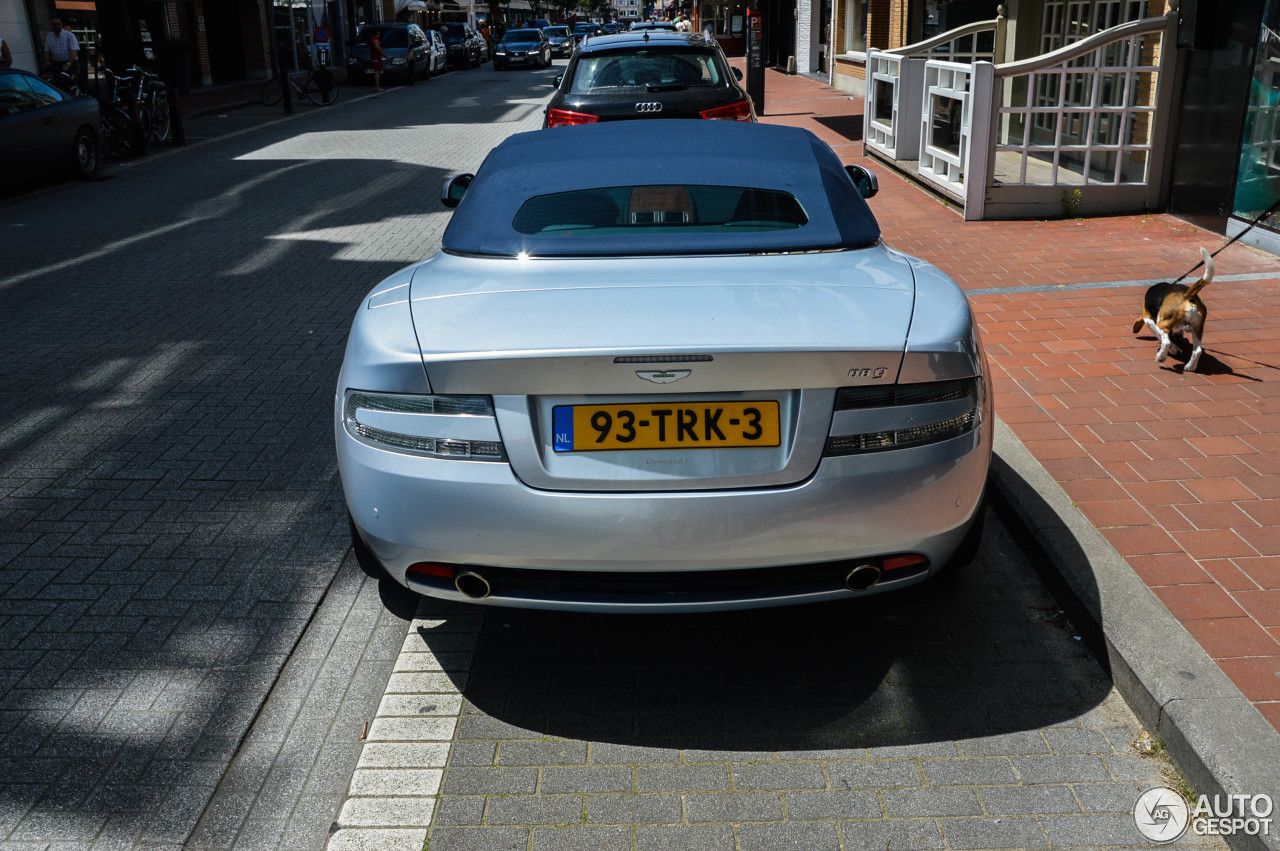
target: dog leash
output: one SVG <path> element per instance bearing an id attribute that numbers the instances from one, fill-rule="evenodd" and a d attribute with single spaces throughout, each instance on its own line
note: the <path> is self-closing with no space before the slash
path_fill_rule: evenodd
<path id="1" fill-rule="evenodd" d="M 1210 258 L 1216 257 L 1216 255 L 1237 241 L 1251 230 L 1264 219 L 1280 208 L 1280 198 L 1271 206 L 1256 217 L 1247 227 L 1218 249 L 1210 254 Z M 1177 284 L 1203 265 L 1203 261 L 1200 261 L 1172 283 Z"/>

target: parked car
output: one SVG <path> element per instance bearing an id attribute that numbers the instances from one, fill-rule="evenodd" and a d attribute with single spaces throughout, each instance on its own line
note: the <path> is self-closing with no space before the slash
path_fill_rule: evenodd
<path id="1" fill-rule="evenodd" d="M 493 150 L 475 174 L 447 178 L 442 200 L 455 209 L 438 253 L 377 285 L 356 311 L 334 400 L 337 456 L 357 557 L 418 593 L 460 601 L 554 609 L 657 611 L 745 608 L 838 599 L 904 588 L 969 560 L 979 544 L 994 425 L 990 377 L 973 312 L 960 288 L 936 267 L 888 248 L 865 198 L 876 194 L 873 174 L 841 161 L 817 136 L 800 128 L 699 121 L 655 121 L 513 135 Z"/>
<path id="2" fill-rule="evenodd" d="M 98 101 L 90 97 L 72 96 L 34 75 L 14 68 L 0 68 L 0 164 L 0 183 L 15 183 L 35 173 L 69 169 L 83 180 L 93 177 L 98 169 L 98 129 L 101 123 L 101 109 Z"/>
<path id="3" fill-rule="evenodd" d="M 541 29 L 514 29 L 506 32 L 494 49 L 494 70 L 503 70 L 514 65 L 544 67 L 551 65 L 551 44 Z"/>
<path id="4" fill-rule="evenodd" d="M 543 31 L 551 47 L 553 56 L 570 56 L 577 43 L 569 28 L 563 25 L 546 27 Z"/>
<path id="5" fill-rule="evenodd" d="M 545 109 L 544 128 L 626 119 L 679 118 L 703 118 L 755 122 L 754 104 L 740 84 L 741 72 L 729 66 L 719 46 L 707 42 L 702 35 L 650 31 L 592 38 L 576 49 L 563 75 L 556 79 L 557 90 Z"/>
<path id="6" fill-rule="evenodd" d="M 583 21 L 579 21 L 574 24 L 573 31 L 574 36 L 581 41 L 591 36 L 602 35 L 604 31 L 601 25 L 593 22 Z"/>
<path id="7" fill-rule="evenodd" d="M 486 61 L 488 48 L 483 38 L 465 23 L 442 23 L 437 28 L 445 41 L 449 66 L 463 69 L 480 66 Z"/>
<path id="8" fill-rule="evenodd" d="M 431 75 L 447 71 L 448 63 L 447 48 L 442 35 L 438 30 L 424 30 L 431 44 L 431 52 L 432 58 Z"/>
<path id="9" fill-rule="evenodd" d="M 348 79 L 353 82 L 372 81 L 372 62 L 369 44 L 371 33 L 379 32 L 382 49 L 387 56 L 382 73 L 383 82 L 399 81 L 411 85 L 418 77 L 429 78 L 433 72 L 433 59 L 430 39 L 422 28 L 416 24 L 401 22 L 382 22 L 361 28 L 352 43 L 348 63 Z"/>

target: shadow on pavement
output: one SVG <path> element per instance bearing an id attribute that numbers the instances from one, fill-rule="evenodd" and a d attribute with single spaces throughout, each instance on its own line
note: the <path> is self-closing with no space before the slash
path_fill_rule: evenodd
<path id="1" fill-rule="evenodd" d="M 352 315 L 369 289 L 385 275 L 429 253 L 444 223 L 437 193 L 445 171 L 390 145 L 366 151 L 385 127 L 442 123 L 444 85 L 395 96 L 307 116 L 120 172 L 114 178 L 5 201 L 0 211 L 5 267 L 0 273 L 0 313 L 7 319 L 0 380 L 12 395 L 0 421 L 0 668 L 0 840 L 182 844 L 187 838 L 349 548 L 332 442 L 334 385 Z M 271 155 L 272 144 L 343 129 L 363 143 L 348 158 L 328 150 L 290 158 Z M 479 129 L 511 113 L 510 102 L 534 89 L 514 85 L 465 113 Z M 383 592 L 387 607 L 408 611 L 401 595 Z"/>
<path id="2" fill-rule="evenodd" d="M 851 141 L 862 141 L 864 134 L 864 116 L 860 115 L 817 117 L 813 120 Z"/>
<path id="3" fill-rule="evenodd" d="M 743 750 L 802 750 L 903 745 L 1029 730 L 1075 719 L 1101 702 L 1111 685 L 1001 524 L 992 517 L 980 557 L 962 574 L 931 588 L 840 603 L 728 613 L 636 616 L 567 614 L 505 609 L 489 609 L 464 693 L 476 710 L 518 727 L 556 737 L 651 746 Z"/>

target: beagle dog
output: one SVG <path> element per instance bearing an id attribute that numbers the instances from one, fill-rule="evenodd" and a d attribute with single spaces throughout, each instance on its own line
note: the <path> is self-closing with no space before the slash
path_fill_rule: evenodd
<path id="1" fill-rule="evenodd" d="M 1160 347 L 1156 356 L 1156 363 L 1163 363 L 1169 354 L 1178 355 L 1181 350 L 1172 342 L 1171 335 L 1182 335 L 1192 343 L 1192 350 L 1184 371 L 1195 371 L 1202 351 L 1202 338 L 1208 310 L 1198 293 L 1211 282 L 1214 274 L 1213 258 L 1201 247 L 1201 254 L 1205 269 L 1201 278 L 1190 286 L 1162 282 L 1148 288 L 1145 295 L 1143 317 L 1133 323 L 1133 333 L 1137 334 L 1144 324 L 1160 339 Z"/>

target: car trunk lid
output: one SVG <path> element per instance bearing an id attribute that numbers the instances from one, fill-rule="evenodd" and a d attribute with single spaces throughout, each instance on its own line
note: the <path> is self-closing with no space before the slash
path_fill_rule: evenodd
<path id="1" fill-rule="evenodd" d="M 868 250 L 772 256 L 536 260 L 467 258 L 440 254 L 414 274 L 411 297 L 413 317 L 433 393 L 492 395 L 512 468 L 527 484 L 550 489 L 593 490 L 680 489 L 789 484 L 804 479 L 816 468 L 831 419 L 835 387 L 863 384 L 890 384 L 897 378 L 915 296 L 907 264 L 882 248 Z M 619 443 L 633 424 L 639 441 Z M 609 435 L 597 428 L 609 417 Z"/>

